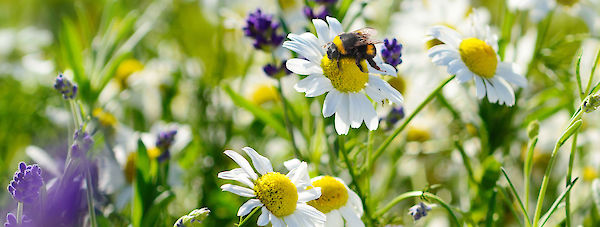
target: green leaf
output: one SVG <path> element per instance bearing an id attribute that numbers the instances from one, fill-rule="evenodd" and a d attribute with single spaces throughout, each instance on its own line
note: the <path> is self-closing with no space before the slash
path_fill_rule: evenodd
<path id="1" fill-rule="evenodd" d="M 133 188 L 134 186 L 134 193 L 132 210 L 131 217 L 133 226 L 137 227 L 142 226 L 142 221 L 147 208 L 150 204 L 153 196 L 153 192 L 154 188 L 150 180 L 150 171 L 151 163 L 149 158 L 145 146 L 140 138 L 138 141 L 138 149 L 136 159 L 136 173 Z"/>
<path id="2" fill-rule="evenodd" d="M 559 147 L 563 145 L 566 140 L 572 135 L 580 128 L 582 124 L 582 120 L 580 119 L 572 124 L 562 135 L 558 141 L 557 143 L 559 146 Z"/>
<path id="3" fill-rule="evenodd" d="M 569 185 L 567 189 L 563 192 L 560 195 L 554 202 L 546 214 L 543 215 L 540 222 L 542 224 L 539 226 L 544 226 L 544 224 L 548 221 L 550 217 L 558 207 L 561 201 L 565 198 L 566 194 L 570 191 L 578 179 L 579 178 L 575 178 Z"/>
<path id="4" fill-rule="evenodd" d="M 82 49 L 80 45 L 80 38 L 77 32 L 73 23 L 70 19 L 63 19 L 63 26 L 59 37 L 60 39 L 60 44 L 63 49 L 67 62 L 72 69 L 74 74 L 74 80 L 81 85 L 84 81 L 85 77 L 84 67 L 83 66 Z"/>
<path id="5" fill-rule="evenodd" d="M 144 219 L 142 221 L 142 226 L 156 226 L 158 225 L 157 220 L 161 212 L 166 210 L 167 206 L 171 202 L 175 199 L 175 194 L 169 190 L 167 190 L 158 195 L 153 201 L 152 204 L 145 215 L 144 214 Z"/>
<path id="6" fill-rule="evenodd" d="M 502 167 L 501 166 L 501 170 L 510 187 L 512 192 L 519 203 L 521 210 L 524 216 L 527 223 L 530 223 L 529 217 L 527 211 L 524 206 L 524 205 L 515 188 L 512 182 L 508 176 L 505 169 Z"/>
<path id="7" fill-rule="evenodd" d="M 267 111 L 252 103 L 234 91 L 228 85 L 223 86 L 224 91 L 228 94 L 234 103 L 238 106 L 245 109 L 251 113 L 256 117 L 271 127 L 282 137 L 288 140 L 290 136 L 287 131 L 283 123 L 277 119 L 273 117 L 273 115 Z"/>

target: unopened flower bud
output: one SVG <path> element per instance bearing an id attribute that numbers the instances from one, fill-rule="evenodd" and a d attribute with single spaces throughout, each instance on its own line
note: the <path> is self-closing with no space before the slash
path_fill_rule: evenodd
<path id="1" fill-rule="evenodd" d="M 533 139 L 535 137 L 539 134 L 539 130 L 540 126 L 538 121 L 537 120 L 533 120 L 535 121 L 530 122 L 527 128 L 527 132 L 528 136 L 529 139 Z"/>
<path id="2" fill-rule="evenodd" d="M 210 212 L 211 211 L 207 208 L 203 208 L 199 209 L 196 209 L 191 212 L 187 215 L 180 217 L 174 225 L 174 227 L 197 227 L 201 226 L 202 221 L 207 218 Z"/>

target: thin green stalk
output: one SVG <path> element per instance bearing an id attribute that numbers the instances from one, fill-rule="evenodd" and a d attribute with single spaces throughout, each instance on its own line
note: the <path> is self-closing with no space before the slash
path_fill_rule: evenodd
<path id="1" fill-rule="evenodd" d="M 583 101 L 584 96 L 585 92 L 583 90 L 582 85 L 580 72 L 580 68 L 583 52 L 583 51 L 579 54 L 575 70 L 576 74 L 576 78 L 578 90 L 580 95 L 581 101 Z M 587 90 L 586 91 L 587 93 Z"/>
<path id="2" fill-rule="evenodd" d="M 599 50 L 594 61 L 595 62 L 592 68 L 585 91 L 588 92 L 590 91 L 591 86 L 595 73 L 596 68 L 598 64 L 598 60 L 600 59 L 600 50 Z"/>
<path id="3" fill-rule="evenodd" d="M 524 191 L 525 195 L 523 201 L 525 206 L 525 210 L 528 211 L 529 209 L 529 200 L 530 190 L 531 174 L 531 170 L 533 165 L 533 161 L 534 149 L 536 145 L 538 140 L 538 136 L 536 136 L 528 142 L 528 150 L 526 159 L 524 165 Z"/>
<path id="4" fill-rule="evenodd" d="M 508 175 L 503 167 L 501 167 L 501 170 L 505 178 L 509 184 L 510 188 L 516 199 L 519 203 L 521 209 L 523 213 L 524 218 L 527 225 L 527 226 L 531 226 L 531 221 L 530 221 L 528 213 L 514 186 Z"/>
<path id="5" fill-rule="evenodd" d="M 239 222 L 237 226 L 240 227 L 241 227 L 245 226 L 249 224 L 249 221 L 252 217 L 253 216 L 262 208 L 258 207 L 256 208 L 248 215 Z"/>
<path id="6" fill-rule="evenodd" d="M 355 187 L 356 191 L 360 198 L 361 199 L 367 220 L 371 225 L 372 227 L 374 222 L 372 217 L 370 211 L 368 204 L 359 184 L 359 180 L 349 159 L 348 156 L 347 152 L 345 148 L 345 139 L 343 135 L 339 135 L 338 138 L 340 152 L 338 153 L 341 153 L 344 159 L 346 166 L 347 164 L 348 171 L 352 179 L 352 183 Z"/>
<path id="7" fill-rule="evenodd" d="M 305 160 L 295 142 L 295 138 L 293 130 L 293 127 L 289 119 L 287 108 L 287 102 L 282 89 L 282 83 L 280 78 L 278 81 L 279 82 L 278 87 L 279 94 L 282 101 L 283 110 L 284 114 L 284 118 L 287 130 L 290 135 L 290 141 L 292 145 L 296 158 L 300 159 L 301 160 Z"/>
<path id="8" fill-rule="evenodd" d="M 454 222 L 456 226 L 460 227 L 461 225 L 457 217 L 452 210 L 451 207 L 440 198 L 432 193 L 420 191 L 411 191 L 402 194 L 396 197 L 385 206 L 377 211 L 375 217 L 379 217 L 386 213 L 394 206 L 398 203 L 406 199 L 411 198 L 422 197 L 428 199 L 434 200 L 447 210 L 449 214 Z"/>
<path id="9" fill-rule="evenodd" d="M 566 186 L 568 187 L 571 182 L 572 172 L 574 162 L 577 146 L 578 133 L 576 131 L 573 136 L 571 150 L 569 159 L 569 163 L 567 172 L 566 181 Z M 565 204 L 566 220 L 565 225 L 566 223 L 566 227 L 570 227 L 571 226 L 570 207 L 571 209 L 570 198 L 570 191 L 566 193 Z"/>
<path id="10" fill-rule="evenodd" d="M 545 224 L 549 219 L 551 215 L 555 212 L 559 205 L 561 201 L 565 198 L 566 194 L 570 192 L 574 185 L 577 181 L 580 178 L 576 178 L 571 182 L 569 183 L 567 189 L 559 195 L 552 205 L 551 206 L 546 214 L 544 214 L 540 222 L 541 222 L 540 227 L 543 227 Z"/>
<path id="11" fill-rule="evenodd" d="M 97 222 L 95 210 L 94 205 L 92 180 L 89 167 L 87 168 L 86 169 L 86 191 L 88 207 L 88 211 L 90 216 L 90 224 L 92 227 L 96 227 L 97 226 Z"/>
<path id="12" fill-rule="evenodd" d="M 460 153 L 463 160 L 463 162 L 467 171 L 469 179 L 470 180 L 474 183 L 477 184 L 477 181 L 475 180 L 473 171 L 472 166 L 470 162 L 470 160 L 459 141 L 455 139 L 454 144 L 455 146 Z"/>
<path id="13" fill-rule="evenodd" d="M 22 202 L 18 202 L 17 215 L 17 224 L 20 225 L 22 221 L 23 213 L 23 204 Z"/>
<path id="14" fill-rule="evenodd" d="M 403 131 L 410 122 L 429 102 L 435 98 L 445 85 L 455 78 L 455 75 L 452 75 L 431 92 L 425 100 L 412 112 L 410 116 L 403 121 L 402 125 L 398 128 L 389 136 L 383 142 L 374 153 L 368 166 L 372 167 L 377 158 L 380 156 L 391 143 L 399 133 Z"/>
<path id="15" fill-rule="evenodd" d="M 498 191 L 495 187 L 493 191 L 492 190 L 492 195 L 489 201 L 488 202 L 488 210 L 486 216 L 486 227 L 492 227 L 493 225 L 493 215 L 495 211 L 496 203 L 496 198 Z"/>

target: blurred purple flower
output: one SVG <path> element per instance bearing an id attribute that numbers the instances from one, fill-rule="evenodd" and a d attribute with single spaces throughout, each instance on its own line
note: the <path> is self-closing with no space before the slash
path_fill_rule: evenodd
<path id="1" fill-rule="evenodd" d="M 314 9 L 308 6 L 305 6 L 303 10 L 305 16 L 309 19 L 319 19 L 326 20 L 326 17 L 331 15 L 326 5 L 320 5 Z"/>
<path id="2" fill-rule="evenodd" d="M 6 222 L 4 223 L 4 227 L 32 227 L 34 226 L 31 219 L 24 215 L 21 219 L 21 224 L 18 224 L 17 219 L 17 218 L 14 214 L 10 213 L 8 213 L 6 218 Z"/>
<path id="3" fill-rule="evenodd" d="M 388 123 L 390 128 L 400 120 L 404 118 L 405 116 L 404 108 L 401 106 L 397 106 L 399 107 L 394 107 L 388 114 L 386 118 L 386 120 Z"/>
<path id="4" fill-rule="evenodd" d="M 270 63 L 268 64 L 263 67 L 263 70 L 269 77 L 273 77 L 277 78 L 283 75 L 287 75 L 292 73 L 288 70 L 286 66 L 286 61 L 288 60 L 284 60 L 279 66 Z"/>
<path id="5" fill-rule="evenodd" d="M 90 149 L 93 143 L 93 141 L 92 137 L 88 133 L 84 131 L 82 133 L 81 129 L 77 130 L 74 134 L 74 142 L 72 146 L 71 147 L 71 154 L 75 157 L 83 157 Z"/>
<path id="6" fill-rule="evenodd" d="M 70 81 L 61 74 L 59 74 L 56 79 L 55 81 L 54 88 L 62 94 L 64 99 L 74 99 L 77 93 L 78 89 L 77 85 L 72 84 Z"/>
<path id="7" fill-rule="evenodd" d="M 22 161 L 19 165 L 19 170 L 15 172 L 13 180 L 8 184 L 8 190 L 14 199 L 19 202 L 26 203 L 32 203 L 36 201 L 39 197 L 40 193 L 40 189 L 44 183 L 41 175 L 42 171 L 38 165 L 27 165 Z"/>
<path id="8" fill-rule="evenodd" d="M 157 158 L 159 162 L 168 159 L 170 156 L 169 148 L 174 141 L 175 140 L 175 136 L 177 133 L 177 129 L 172 129 L 174 130 L 169 130 L 161 132 L 158 134 L 155 146 L 158 148 L 162 151 L 161 155 Z"/>
<path id="9" fill-rule="evenodd" d="M 246 25 L 243 29 L 246 36 L 255 40 L 253 44 L 256 49 L 261 49 L 265 50 L 270 48 L 268 47 L 275 47 L 280 46 L 284 39 L 284 37 L 282 34 L 278 33 L 279 23 L 274 21 L 272 15 L 264 14 L 259 8 L 254 12 L 249 14 L 248 18 L 246 20 Z"/>
<path id="10" fill-rule="evenodd" d="M 324 4 L 334 4 L 338 1 L 336 0 L 314 0 L 314 2 Z"/>
<path id="11" fill-rule="evenodd" d="M 419 204 L 412 206 L 414 207 L 409 208 L 409 210 L 408 214 L 412 216 L 415 221 L 416 221 L 423 217 L 427 216 L 427 212 L 431 210 L 431 207 L 422 202 L 419 203 Z"/>
<path id="12" fill-rule="evenodd" d="M 403 45 L 398 42 L 396 38 L 391 39 L 393 40 L 384 39 L 384 45 L 381 52 L 382 56 L 382 57 L 386 63 L 391 65 L 395 67 L 400 64 L 402 63 L 401 54 L 402 49 Z"/>

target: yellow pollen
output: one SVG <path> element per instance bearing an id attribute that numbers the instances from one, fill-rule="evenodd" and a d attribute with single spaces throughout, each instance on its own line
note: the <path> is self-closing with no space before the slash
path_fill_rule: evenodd
<path id="1" fill-rule="evenodd" d="M 397 77 L 393 77 L 389 80 L 387 81 L 391 86 L 402 94 L 405 94 L 406 88 L 406 82 L 399 74 Z"/>
<path id="2" fill-rule="evenodd" d="M 258 178 L 255 182 L 254 190 L 257 198 L 273 214 L 278 217 L 283 217 L 291 214 L 296 210 L 296 206 L 298 199 L 298 193 L 295 186 L 287 176 L 277 172 L 270 172 Z"/>
<path id="3" fill-rule="evenodd" d="M 320 179 L 316 181 L 314 181 L 312 185 L 315 187 L 321 187 L 321 197 L 315 200 L 309 201 L 307 204 L 312 206 L 324 213 L 328 213 L 332 210 L 339 209 L 347 203 L 348 197 L 348 192 L 345 186 L 341 182 L 330 176 L 325 176 Z"/>
<path id="4" fill-rule="evenodd" d="M 330 59 L 326 56 L 324 56 L 321 61 L 321 66 L 323 70 L 324 74 L 331 82 L 334 88 L 341 92 L 358 92 L 364 89 L 365 85 L 368 80 L 368 73 L 362 72 L 358 67 L 354 58 L 340 58 L 339 63 L 339 69 L 338 66 L 338 62 L 334 59 Z M 367 65 L 365 60 L 362 60 L 360 63 L 363 69 L 367 70 Z"/>
<path id="5" fill-rule="evenodd" d="M 565 6 L 570 6 L 568 7 L 572 6 L 578 2 L 580 0 L 557 0 L 557 4 L 558 3 Z"/>
<path id="6" fill-rule="evenodd" d="M 459 48 L 459 52 L 462 60 L 469 69 L 472 72 L 482 77 L 487 78 L 493 78 L 495 74 L 498 62 L 497 56 L 493 48 L 485 42 L 479 39 L 475 38 L 468 38 L 463 40 L 460 44 Z"/>
<path id="7" fill-rule="evenodd" d="M 117 121 L 115 117 L 111 114 L 108 112 L 107 112 L 100 108 L 95 108 L 92 113 L 93 116 L 98 119 L 99 122 L 102 126 L 107 127 L 113 127 L 116 125 Z"/>
<path id="8" fill-rule="evenodd" d="M 258 86 L 252 94 L 251 97 L 251 101 L 257 105 L 261 105 L 265 103 L 273 101 L 274 102 L 279 100 L 279 95 L 277 91 L 274 86 L 264 84 L 259 86 Z"/>
<path id="9" fill-rule="evenodd" d="M 152 159 L 154 159 L 160 156 L 161 152 L 159 148 L 155 147 L 154 147 L 147 149 L 147 153 L 149 158 Z"/>
<path id="10" fill-rule="evenodd" d="M 125 165 L 124 172 L 127 182 L 131 184 L 132 183 L 135 176 L 136 170 L 136 163 L 137 153 L 133 152 L 132 152 L 127 156 L 127 160 Z"/>

